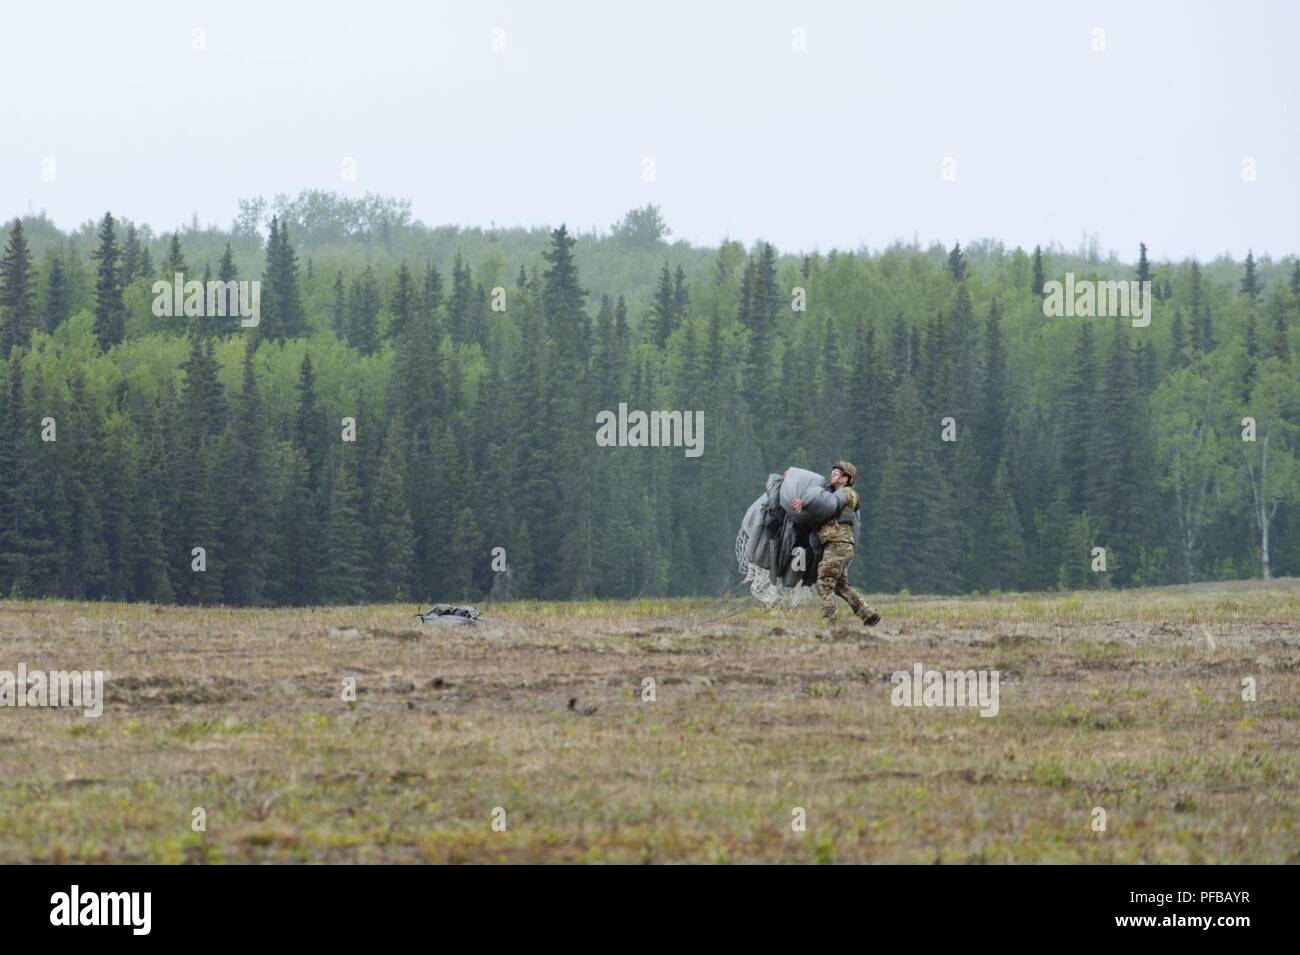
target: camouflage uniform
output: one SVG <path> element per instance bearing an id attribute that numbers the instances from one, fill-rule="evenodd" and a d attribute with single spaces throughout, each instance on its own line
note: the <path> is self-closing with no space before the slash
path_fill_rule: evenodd
<path id="1" fill-rule="evenodd" d="M 865 622 L 876 612 L 848 582 L 848 571 L 854 557 L 855 543 L 851 524 L 840 523 L 838 516 L 822 524 L 818 532 L 824 547 L 818 568 L 816 589 L 821 601 L 823 622 L 828 625 L 834 621 L 837 611 L 835 594 L 843 598 L 857 617 Z M 859 494 L 850 486 L 844 486 L 835 493 L 845 501 L 842 507 L 857 511 L 860 505 Z"/>

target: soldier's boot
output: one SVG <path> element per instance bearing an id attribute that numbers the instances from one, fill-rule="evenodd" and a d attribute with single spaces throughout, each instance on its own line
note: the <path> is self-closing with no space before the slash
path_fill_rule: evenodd
<path id="1" fill-rule="evenodd" d="M 870 606 L 854 588 L 846 585 L 842 594 L 851 607 L 854 613 L 866 627 L 874 627 L 881 621 L 881 615 Z"/>

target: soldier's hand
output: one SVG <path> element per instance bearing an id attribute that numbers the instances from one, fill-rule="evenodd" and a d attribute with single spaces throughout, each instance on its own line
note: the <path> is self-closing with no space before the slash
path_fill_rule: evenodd
<path id="1" fill-rule="evenodd" d="M 802 510 L 803 503 L 801 498 L 795 498 L 792 502 L 792 506 L 796 512 L 801 512 Z"/>

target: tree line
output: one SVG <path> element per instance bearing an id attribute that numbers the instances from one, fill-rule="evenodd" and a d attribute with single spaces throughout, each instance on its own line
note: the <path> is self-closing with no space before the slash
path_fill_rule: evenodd
<path id="1" fill-rule="evenodd" d="M 572 236 L 565 227 L 516 237 L 508 270 L 499 247 L 473 263 L 457 247 L 420 262 L 398 258 L 424 240 L 401 203 L 341 206 L 308 194 L 264 221 L 264 206 L 243 206 L 235 228 L 156 237 L 107 213 L 80 242 L 37 217 L 12 221 L 0 265 L 0 349 L 4 415 L 0 437 L 0 592 L 13 596 L 251 605 L 480 599 L 488 595 L 558 599 L 723 593 L 736 584 L 733 543 L 740 518 L 770 473 L 793 463 L 824 471 L 839 456 L 858 464 L 864 522 L 853 582 L 871 591 L 954 592 L 1128 586 L 1300 572 L 1300 393 L 1292 339 L 1300 312 L 1300 259 L 1154 263 L 1143 246 L 1134 265 L 1041 247 L 1029 252 L 986 242 L 944 250 L 897 244 L 879 252 L 781 255 L 771 244 L 671 245 L 656 209 L 634 210 L 606 236 Z M 1152 325 L 1135 329 L 1127 319 L 1046 318 L 1042 286 L 1069 269 L 1082 278 L 1149 281 L 1156 300 Z M 154 281 L 185 278 L 261 281 L 261 320 L 251 329 L 234 317 L 156 318 L 151 307 Z M 695 459 L 674 448 L 597 447 L 596 414 L 619 407 L 704 412 L 704 453 Z M 600 295 L 588 292 L 581 254 L 599 270 Z M 386 231 L 389 251 L 375 253 L 372 230 Z M 625 276 L 634 296 L 619 294 L 611 276 Z"/>

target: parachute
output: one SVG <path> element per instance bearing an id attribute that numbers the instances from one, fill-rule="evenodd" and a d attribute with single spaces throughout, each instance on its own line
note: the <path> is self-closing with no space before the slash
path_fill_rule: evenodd
<path id="1" fill-rule="evenodd" d="M 768 475 L 765 492 L 749 506 L 736 538 L 735 554 L 741 575 L 755 597 L 769 606 L 810 604 L 822 547 L 815 529 L 839 513 L 843 501 L 828 488 L 824 477 L 812 471 L 791 467 L 783 473 Z M 802 570 L 795 556 L 799 548 L 803 549 Z M 801 499 L 802 511 L 794 511 L 793 500 Z"/>
<path id="2" fill-rule="evenodd" d="M 478 610 L 471 606 L 458 606 L 447 604 L 437 604 L 427 612 L 417 612 L 415 617 L 423 623 L 431 623 L 443 625 L 471 625 L 482 619 Z"/>

